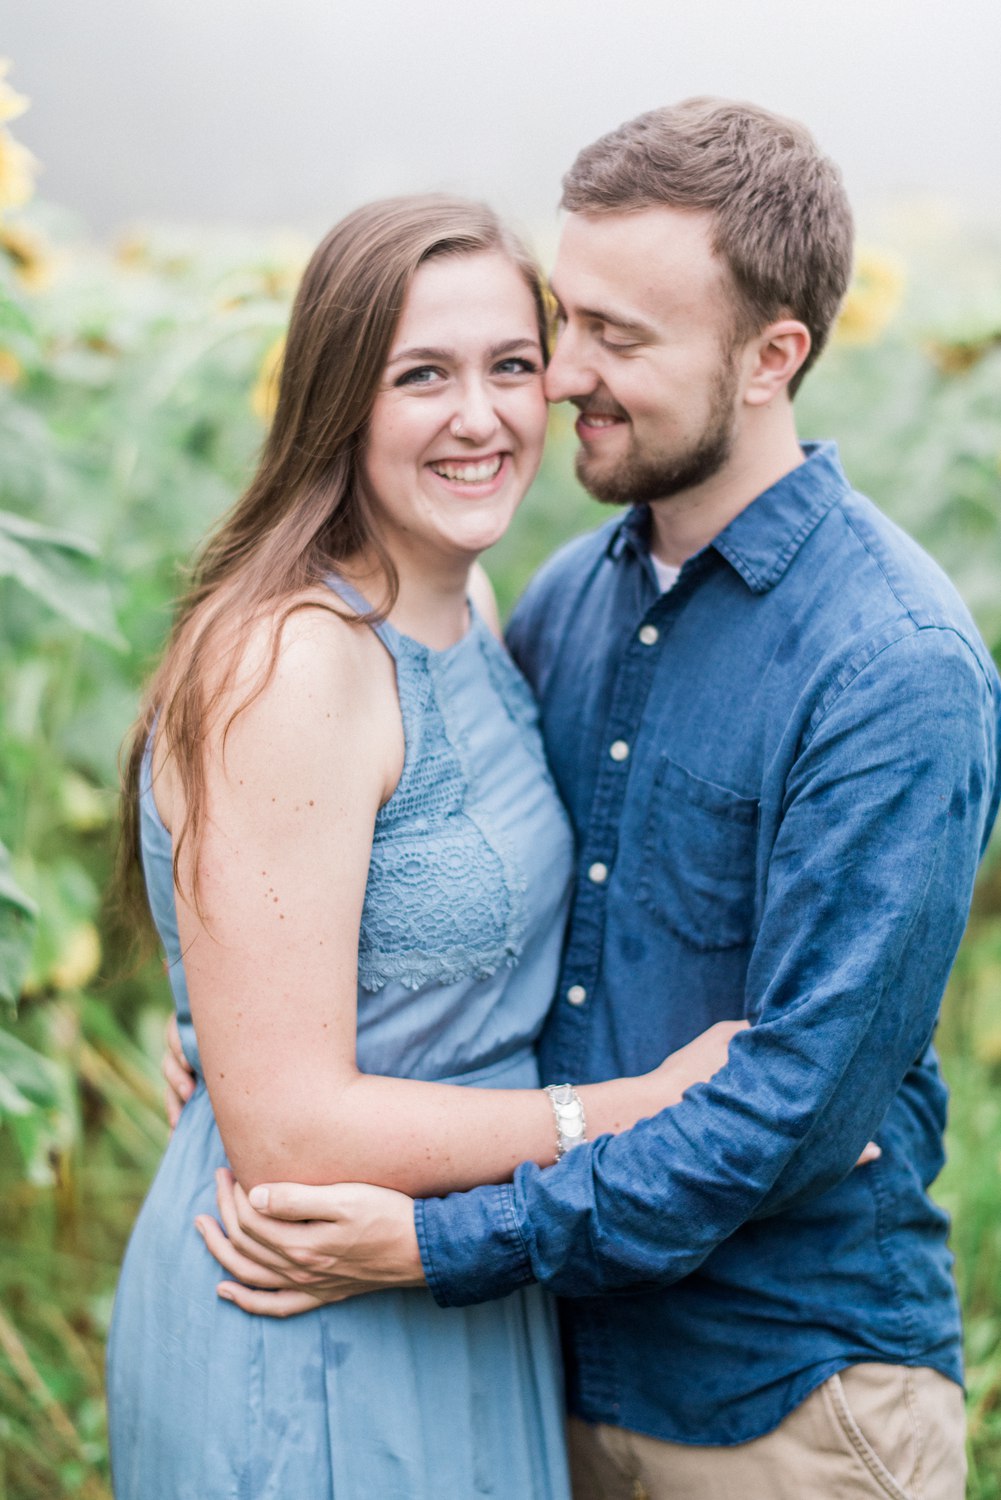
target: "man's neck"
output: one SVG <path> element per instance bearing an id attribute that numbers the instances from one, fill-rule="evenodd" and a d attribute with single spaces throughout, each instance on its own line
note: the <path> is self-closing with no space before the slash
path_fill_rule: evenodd
<path id="1" fill-rule="evenodd" d="M 724 468 L 700 486 L 651 503 L 651 550 L 657 558 L 670 565 L 679 566 L 709 544 L 728 524 L 760 495 L 804 461 L 790 413 L 790 421 L 774 424 L 777 430 L 757 437 L 768 436 L 768 441 L 748 442 L 749 434 L 736 443 L 733 454 Z"/>

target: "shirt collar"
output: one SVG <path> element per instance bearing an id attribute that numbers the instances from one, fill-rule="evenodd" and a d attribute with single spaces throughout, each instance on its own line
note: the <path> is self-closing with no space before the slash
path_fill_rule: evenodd
<path id="1" fill-rule="evenodd" d="M 778 583 L 803 544 L 832 506 L 850 490 L 833 442 L 803 443 L 804 462 L 754 499 L 710 544 L 738 573 L 754 593 L 763 593 Z M 649 554 L 650 517 L 648 505 L 634 505 L 612 533 L 608 546 L 609 555 L 617 559 L 627 546 L 643 558 Z"/>

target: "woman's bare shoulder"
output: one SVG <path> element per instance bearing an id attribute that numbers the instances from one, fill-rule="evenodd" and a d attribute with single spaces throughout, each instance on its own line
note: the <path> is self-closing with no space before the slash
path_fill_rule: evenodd
<path id="1" fill-rule="evenodd" d="M 361 622 L 341 600 L 322 587 L 301 591 L 247 626 L 223 627 L 205 674 L 209 697 L 219 695 L 220 708 L 231 710 L 245 703 L 272 700 L 278 712 L 298 709 L 309 717 L 311 705 L 323 698 L 333 698 L 344 712 L 368 712 L 387 691 L 394 693 L 393 662 L 373 631 Z"/>
<path id="2" fill-rule="evenodd" d="M 223 622 L 216 630 L 204 665 L 203 696 L 204 735 L 210 778 L 212 765 L 252 765 L 263 757 L 275 764 L 306 767 L 312 757 L 322 758 L 331 769 L 363 760 L 382 777 L 390 791 L 398 778 L 403 756 L 403 740 L 392 658 L 370 628 L 360 623 L 331 591 L 322 588 L 303 591 L 245 626 Z M 159 735 L 155 753 L 158 774 L 163 773 L 164 800 L 175 802 L 170 752 Z M 160 811 L 177 813 L 173 806 Z"/>

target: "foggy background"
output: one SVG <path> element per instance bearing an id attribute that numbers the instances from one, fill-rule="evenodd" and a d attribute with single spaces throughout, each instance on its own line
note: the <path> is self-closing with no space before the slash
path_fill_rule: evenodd
<path id="1" fill-rule="evenodd" d="M 515 220 L 536 227 L 554 223 L 559 178 L 581 145 L 643 109 L 698 92 L 745 97 L 803 119 L 844 170 L 850 194 L 864 213 L 891 198 L 944 197 L 993 218 L 1001 205 L 1001 4 L 992 0 L 877 0 L 702 0 L 684 5 L 637 0 L 426 0 L 6 0 L 0 31 L 0 53 L 12 58 L 11 84 L 33 101 L 16 132 L 44 164 L 39 195 L 73 209 L 87 227 L 102 233 L 135 223 L 291 225 L 318 232 L 359 201 L 391 192 L 443 188 L 485 196 Z"/>

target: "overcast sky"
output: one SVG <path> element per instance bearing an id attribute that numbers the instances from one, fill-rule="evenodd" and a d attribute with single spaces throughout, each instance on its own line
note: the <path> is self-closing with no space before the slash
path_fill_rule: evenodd
<path id="1" fill-rule="evenodd" d="M 946 194 L 995 215 L 1001 207 L 1001 5 L 995 0 L 803 0 L 423 0 L 5 0 L 0 50 L 13 60 L 10 82 L 33 102 L 14 130 L 45 164 L 40 190 L 102 231 L 140 220 L 289 225 L 320 231 L 349 207 L 383 193 L 438 188 L 481 194 L 525 225 L 551 223 L 561 175 L 579 147 L 638 111 L 697 92 L 749 98 L 803 119 L 844 169 L 851 194 L 862 205 L 906 193 Z"/>

